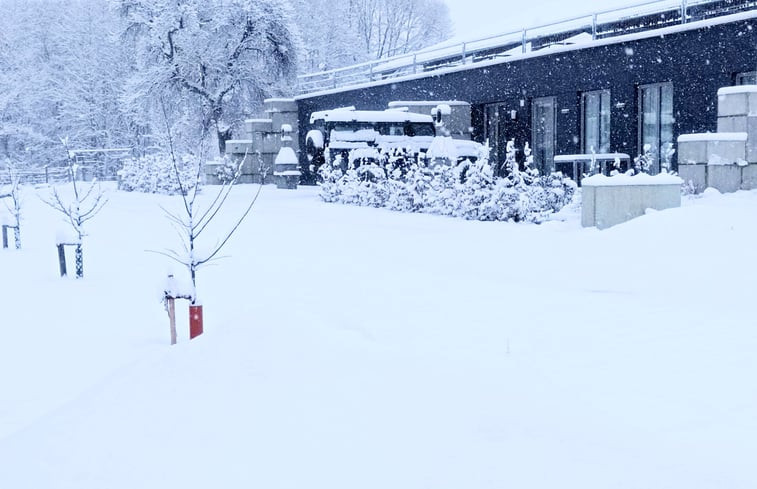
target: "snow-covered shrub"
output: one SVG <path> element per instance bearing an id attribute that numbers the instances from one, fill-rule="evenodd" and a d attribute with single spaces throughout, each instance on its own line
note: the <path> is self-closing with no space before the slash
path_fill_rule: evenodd
<path id="1" fill-rule="evenodd" d="M 456 171 L 459 176 L 460 184 L 453 187 L 457 192 L 455 201 L 456 203 L 452 212 L 453 216 L 471 220 L 479 219 L 480 215 L 480 208 L 483 203 L 489 199 L 494 178 L 493 172 L 486 159 L 480 159 L 475 162 L 469 160 L 465 160 L 457 165 Z"/>
<path id="2" fill-rule="evenodd" d="M 175 170 L 173 160 L 170 155 L 162 154 L 152 154 L 141 157 L 125 160 L 122 167 L 118 172 L 119 182 L 119 189 L 126 191 L 133 191 L 173 195 L 181 193 L 182 187 L 185 193 L 191 190 L 198 184 L 197 180 L 199 175 L 197 158 L 191 155 L 185 155 L 176 161 L 176 168 Z M 176 177 L 176 169 L 178 170 L 181 186 Z"/>
<path id="3" fill-rule="evenodd" d="M 342 171 L 343 160 L 328 161 L 320 168 L 321 196 L 324 201 L 375 207 L 383 207 L 404 212 L 420 212 L 459 217 L 469 220 L 490 220 L 539 222 L 571 201 L 576 189 L 575 183 L 559 174 L 539 175 L 535 169 L 527 168 L 520 172 L 514 165 L 506 177 L 496 177 L 486 157 L 479 158 L 475 161 L 465 160 L 455 166 L 437 165 L 429 169 L 423 162 L 404 160 L 402 165 L 397 165 L 396 155 L 383 154 L 377 163 L 373 157 L 357 167 L 359 160 L 350 158 L 346 171 Z M 524 148 L 527 165 L 531 162 L 530 149 Z"/>
<path id="4" fill-rule="evenodd" d="M 375 207 L 383 207 L 388 199 L 387 183 L 386 173 L 384 169 L 371 161 L 370 163 L 364 164 L 359 166 L 354 170 L 359 180 L 358 189 L 358 200 L 360 205 Z"/>
<path id="5" fill-rule="evenodd" d="M 228 154 L 222 157 L 216 157 L 208 163 L 216 166 L 216 170 L 215 175 L 221 185 L 232 182 L 238 178 L 241 167 L 242 159 L 240 158 L 236 158 L 232 159 Z"/>
<path id="6" fill-rule="evenodd" d="M 643 149 L 643 153 L 638 156 L 634 158 L 634 169 L 636 173 L 650 173 L 654 165 L 655 158 L 652 152 L 650 144 L 644 144 Z"/>
<path id="7" fill-rule="evenodd" d="M 319 170 L 320 186 L 320 197 L 326 202 L 339 202 L 341 197 L 341 187 L 340 182 L 344 174 L 340 167 L 328 163 L 322 165 Z"/>
<path id="8" fill-rule="evenodd" d="M 675 154 L 676 150 L 673 144 L 669 142 L 664 144 L 662 149 L 661 166 L 661 171 L 666 172 L 671 172 L 672 168 L 672 159 Z"/>

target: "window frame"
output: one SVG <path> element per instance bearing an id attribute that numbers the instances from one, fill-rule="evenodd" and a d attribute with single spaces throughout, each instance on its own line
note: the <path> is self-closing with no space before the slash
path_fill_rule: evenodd
<path id="1" fill-rule="evenodd" d="M 582 92 L 580 100 L 581 116 L 580 120 L 581 152 L 588 155 L 592 150 L 587 145 L 587 98 L 593 95 L 599 95 L 599 102 L 597 115 L 598 119 L 597 132 L 597 139 L 599 142 L 599 148 L 595 149 L 595 153 L 609 153 L 611 149 L 611 130 L 612 126 L 611 93 L 611 89 L 600 89 Z M 607 126 L 606 131 L 607 135 L 606 150 L 602 151 L 602 138 L 603 130 L 602 125 L 603 121 L 602 114 L 602 102 L 605 95 L 607 102 Z"/>
<path id="2" fill-rule="evenodd" d="M 739 85 L 746 85 L 757 84 L 757 71 L 748 71 L 744 72 L 736 73 L 734 77 L 734 84 L 738 86 Z M 751 83 L 744 83 L 745 80 L 751 81 Z"/>
<path id="3" fill-rule="evenodd" d="M 506 107 L 506 103 L 498 101 L 484 104 L 484 138 L 488 141 L 490 149 L 490 160 L 493 168 L 499 168 L 506 157 L 506 149 L 507 143 L 506 134 L 504 134 L 504 126 L 509 116 L 509 112 Z"/>
<path id="4" fill-rule="evenodd" d="M 657 105 L 656 122 L 657 142 L 657 148 L 654 148 L 656 159 L 653 169 L 653 173 L 661 173 L 662 165 L 661 151 L 663 144 L 662 136 L 663 132 L 663 108 L 664 104 L 663 95 L 663 88 L 670 87 L 671 120 L 670 125 L 671 140 L 669 142 L 675 145 L 676 140 L 675 133 L 675 93 L 673 81 L 666 81 L 647 84 L 641 84 L 637 85 L 637 121 L 638 121 L 637 148 L 640 155 L 644 152 L 644 95 L 645 90 L 656 89 L 659 97 Z M 669 171 L 673 171 L 677 169 L 675 152 L 671 157 Z"/>
<path id="5" fill-rule="evenodd" d="M 537 167 L 542 174 L 548 174 L 554 170 L 554 158 L 557 148 L 557 132 L 558 128 L 557 119 L 558 109 L 556 96 L 548 96 L 544 97 L 534 97 L 531 101 L 531 124 L 532 154 Z M 551 161 L 539 161 L 537 156 L 539 152 L 539 148 L 537 144 L 537 125 L 536 121 L 537 111 L 537 106 L 542 103 L 550 103 L 552 107 L 552 139 L 551 143 L 552 155 Z"/>

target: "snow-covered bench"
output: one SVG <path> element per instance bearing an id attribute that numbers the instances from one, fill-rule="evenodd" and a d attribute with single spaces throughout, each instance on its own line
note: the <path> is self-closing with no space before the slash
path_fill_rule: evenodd
<path id="1" fill-rule="evenodd" d="M 622 153 L 590 153 L 588 154 L 570 154 L 556 155 L 554 158 L 555 171 L 559 171 L 572 179 L 580 186 L 583 175 L 590 175 L 598 173 L 609 175 L 617 161 L 621 164 L 619 169 L 621 172 L 628 169 L 630 162 L 630 158 L 628 154 Z"/>

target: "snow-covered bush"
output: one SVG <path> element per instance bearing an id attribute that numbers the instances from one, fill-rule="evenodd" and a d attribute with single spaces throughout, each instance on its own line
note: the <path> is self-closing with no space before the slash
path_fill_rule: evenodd
<path id="1" fill-rule="evenodd" d="M 381 154 L 377 161 L 372 159 L 359 165 L 360 159 L 347 156 L 347 170 L 343 171 L 344 160 L 339 156 L 335 161 L 327 161 L 320 169 L 321 197 L 324 201 L 366 206 L 381 207 L 404 212 L 420 212 L 459 217 L 470 220 L 488 220 L 541 222 L 547 215 L 557 211 L 571 201 L 576 189 L 575 183 L 559 174 L 542 175 L 530 168 L 520 172 L 515 165 L 505 177 L 496 177 L 486 157 L 463 161 L 454 166 L 440 165 L 429 168 L 422 161 L 404 160 L 402 165 L 397 165 L 397 155 Z M 527 166 L 531 161 L 529 148 L 524 148 Z"/>
<path id="2" fill-rule="evenodd" d="M 119 189 L 127 191 L 133 191 L 171 195 L 179 194 L 182 190 L 188 192 L 198 185 L 198 163 L 197 158 L 191 155 L 185 155 L 175 161 L 180 179 L 176 179 L 176 171 L 173 160 L 169 154 L 152 154 L 138 158 L 134 158 L 124 161 L 122 169 L 118 171 L 119 183 Z"/>
<path id="3" fill-rule="evenodd" d="M 634 160 L 634 169 L 636 173 L 650 173 L 654 166 L 655 160 L 650 144 L 643 144 L 643 153 L 638 156 Z"/>
<path id="4" fill-rule="evenodd" d="M 215 175 L 221 185 L 234 181 L 238 178 L 238 174 L 240 170 L 241 158 L 232 159 L 230 156 L 226 155 L 222 157 L 217 157 L 208 162 L 216 167 Z"/>

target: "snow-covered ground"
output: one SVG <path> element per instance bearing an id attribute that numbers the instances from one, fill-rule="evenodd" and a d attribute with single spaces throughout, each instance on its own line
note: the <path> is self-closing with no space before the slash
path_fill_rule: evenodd
<path id="1" fill-rule="evenodd" d="M 225 251 L 229 257 L 199 272 L 199 287 L 205 309 L 205 335 L 188 342 L 185 302 L 180 304 L 179 345 L 169 346 L 168 320 L 159 298 L 169 263 L 166 257 L 146 251 L 174 247 L 174 233 L 159 206 L 179 207 L 177 198 L 111 191 L 109 205 L 90 223 L 85 248 L 85 280 L 58 278 L 54 239 L 61 219 L 35 195 L 47 191 L 26 189 L 23 251 L 0 250 L 0 488 L 322 488 L 326 489 L 515 488 L 755 488 L 757 443 L 757 319 L 754 296 L 757 283 L 757 191 L 686 199 L 682 208 L 653 213 L 605 231 L 580 228 L 577 208 L 563 213 L 564 220 L 540 225 L 478 222 L 321 203 L 312 187 L 287 192 L 266 186 L 254 210 Z M 254 185 L 237 187 L 222 218 L 231 223 L 254 191 Z"/>

